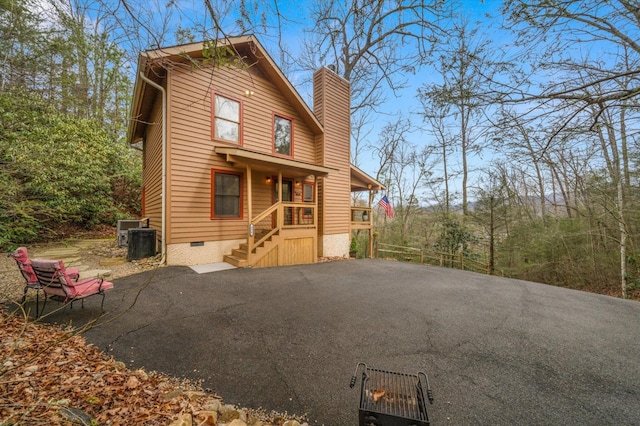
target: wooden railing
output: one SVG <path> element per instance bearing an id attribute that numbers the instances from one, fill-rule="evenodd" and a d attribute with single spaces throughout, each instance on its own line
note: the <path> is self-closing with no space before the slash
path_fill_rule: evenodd
<path id="1" fill-rule="evenodd" d="M 250 261 L 253 252 L 255 248 L 260 246 L 264 242 L 282 228 L 282 206 L 280 202 L 277 202 L 251 220 L 249 227 L 248 238 L 247 259 Z M 254 241 L 257 229 L 263 221 L 273 221 L 275 226 L 271 226 L 271 229 L 266 234 L 262 235 L 258 241 Z"/>
<path id="2" fill-rule="evenodd" d="M 315 228 L 317 224 L 316 205 L 302 202 L 282 202 L 283 210 L 283 228 Z"/>
<path id="3" fill-rule="evenodd" d="M 350 224 L 352 229 L 371 229 L 372 225 L 372 221 L 371 208 L 365 207 L 351 207 L 351 220 Z"/>
<path id="4" fill-rule="evenodd" d="M 488 263 L 481 262 L 464 256 L 462 252 L 453 254 L 442 252 L 426 250 L 419 248 L 378 243 L 376 251 L 376 257 L 390 257 L 402 261 L 422 263 L 473 271 L 489 274 L 489 267 Z"/>
<path id="5" fill-rule="evenodd" d="M 251 220 L 249 227 L 247 243 L 247 259 L 250 260 L 253 253 L 257 247 L 259 247 L 266 241 L 282 229 L 303 228 L 317 228 L 317 205 L 308 203 L 280 202 L 276 202 Z M 260 234 L 259 239 L 255 240 L 258 233 Z"/>

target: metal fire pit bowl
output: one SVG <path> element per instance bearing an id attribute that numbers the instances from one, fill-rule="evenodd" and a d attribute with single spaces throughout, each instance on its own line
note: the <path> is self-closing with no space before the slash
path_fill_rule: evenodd
<path id="1" fill-rule="evenodd" d="M 362 362 L 357 365 L 350 384 L 351 389 L 356 385 L 358 371 L 362 369 L 359 411 L 359 426 L 426 426 L 430 424 L 426 406 L 426 400 L 433 404 L 433 395 L 429 385 L 427 374 L 420 371 L 415 375 L 369 368 Z"/>

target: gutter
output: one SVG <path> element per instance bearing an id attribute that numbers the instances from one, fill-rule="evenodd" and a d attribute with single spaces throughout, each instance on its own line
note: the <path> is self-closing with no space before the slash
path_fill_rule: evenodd
<path id="1" fill-rule="evenodd" d="M 146 77 L 142 71 L 140 71 L 139 76 L 143 81 L 160 91 L 162 95 L 162 162 L 161 205 L 162 209 L 161 218 L 161 230 L 162 236 L 161 245 L 162 263 L 166 263 L 166 242 L 167 238 L 166 231 L 166 200 L 165 196 L 166 190 L 166 157 L 167 135 L 167 99 L 166 90 L 161 86 Z"/>

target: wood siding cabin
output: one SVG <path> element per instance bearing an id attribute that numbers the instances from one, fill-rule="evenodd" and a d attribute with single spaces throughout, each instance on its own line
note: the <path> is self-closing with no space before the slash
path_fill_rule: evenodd
<path id="1" fill-rule="evenodd" d="M 350 164 L 350 84 L 325 66 L 314 73 L 314 112 L 309 108 L 254 36 L 243 36 L 210 43 L 198 43 L 142 52 L 139 59 L 128 135 L 129 143 L 142 145 L 143 153 L 143 214 L 156 231 L 158 250 L 168 265 L 193 265 L 226 261 L 237 266 L 262 267 L 316 262 L 318 257 L 348 256 L 352 229 L 371 229 L 370 207 L 351 207 L 351 191 L 381 190 L 381 184 Z"/>

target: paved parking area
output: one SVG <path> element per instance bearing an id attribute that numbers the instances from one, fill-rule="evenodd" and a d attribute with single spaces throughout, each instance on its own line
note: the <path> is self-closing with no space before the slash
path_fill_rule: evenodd
<path id="1" fill-rule="evenodd" d="M 377 260 L 359 260 L 265 269 L 235 269 L 200 275 L 186 267 L 169 267 L 116 280 L 114 290 L 106 296 L 105 308 L 110 311 L 101 321 L 113 320 L 88 332 L 86 339 L 129 365 L 202 380 L 204 386 L 217 390 L 229 403 L 307 414 L 311 424 L 357 425 L 358 391 L 347 386 L 358 361 L 375 368 L 409 373 L 428 372 L 436 403 L 428 408 L 432 424 L 564 424 L 638 424 L 640 417 L 640 303 L 532 283 L 436 267 Z M 87 300 L 84 310 L 65 311 L 64 316 L 78 324 L 96 312 L 99 300 Z"/>

